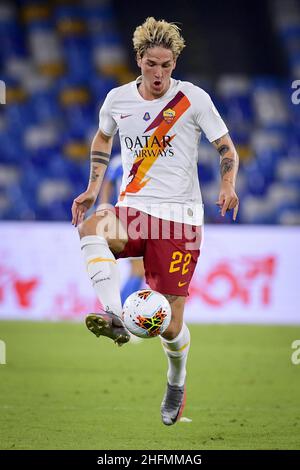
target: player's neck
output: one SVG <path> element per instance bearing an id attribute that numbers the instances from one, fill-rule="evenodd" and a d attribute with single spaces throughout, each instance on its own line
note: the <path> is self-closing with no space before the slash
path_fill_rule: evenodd
<path id="1" fill-rule="evenodd" d="M 147 87 L 143 81 L 143 80 L 139 83 L 137 85 L 138 91 L 142 98 L 148 101 L 150 101 L 161 98 L 162 97 L 167 93 L 171 85 L 171 80 L 170 78 L 168 85 L 162 92 L 158 94 L 154 94 L 152 93 L 150 88 Z"/>

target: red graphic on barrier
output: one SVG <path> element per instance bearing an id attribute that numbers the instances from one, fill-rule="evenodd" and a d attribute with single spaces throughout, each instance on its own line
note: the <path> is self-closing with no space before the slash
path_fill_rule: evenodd
<path id="1" fill-rule="evenodd" d="M 24 308 L 30 308 L 32 304 L 33 297 L 37 288 L 39 284 L 39 280 L 38 277 L 33 277 L 29 279 L 23 279 L 14 269 L 8 268 L 4 266 L 0 266 L 0 303 L 4 302 L 5 298 L 5 292 L 10 288 L 11 288 L 18 306 Z"/>
<path id="2" fill-rule="evenodd" d="M 278 263 L 278 257 L 271 255 L 258 257 L 241 257 L 237 259 L 224 260 L 210 266 L 205 273 L 194 278 L 189 290 L 189 303 L 194 299 L 199 300 L 210 307 L 221 309 L 233 302 L 238 302 L 244 306 L 252 306 L 258 304 L 263 307 L 267 308 L 271 306 L 273 293 L 272 289 Z M 49 289 L 53 280 L 44 278 L 38 273 L 26 277 L 17 272 L 17 270 L 0 264 L 0 305 L 5 306 L 8 301 L 11 308 L 12 298 L 14 305 L 9 313 L 18 310 L 31 317 L 34 310 L 36 316 L 52 319 L 66 319 L 82 318 L 88 312 L 97 312 L 101 306 L 92 291 L 83 296 L 80 292 L 79 286 L 76 280 L 66 279 L 61 285 L 57 279 L 54 290 Z M 38 302 L 42 297 L 42 302 Z"/>
<path id="3" fill-rule="evenodd" d="M 87 312 L 96 312 L 103 307 L 95 296 L 91 299 L 82 297 L 78 292 L 78 286 L 74 283 L 69 283 L 63 291 L 59 291 L 52 297 L 48 297 L 42 305 L 40 314 L 46 318 L 59 318 L 63 320 L 73 319 L 78 317 L 82 319 Z M 42 282 L 41 276 L 34 276 L 29 279 L 25 279 L 15 270 L 2 265 L 0 268 L 0 304 L 5 303 L 8 297 L 12 295 L 15 302 L 16 307 L 21 309 L 30 316 L 32 309 L 36 307 L 36 297 L 40 289 L 45 288 Z"/>
<path id="4" fill-rule="evenodd" d="M 192 283 L 189 290 L 190 295 L 188 300 L 192 300 L 195 297 L 200 297 L 202 301 L 211 306 L 219 308 L 234 300 L 239 300 L 242 304 L 247 305 L 252 304 L 257 296 L 260 304 L 266 307 L 271 304 L 272 288 L 272 282 L 274 278 L 277 261 L 276 256 L 267 256 L 259 259 L 243 258 L 235 262 L 233 260 L 220 262 L 213 267 L 203 278 Z"/>
<path id="5" fill-rule="evenodd" d="M 31 306 L 32 296 L 36 287 L 37 287 L 39 282 L 37 278 L 35 278 L 28 281 L 24 281 L 17 279 L 13 282 L 13 284 L 18 301 L 19 305 L 26 308 Z"/>
<path id="6" fill-rule="evenodd" d="M 99 302 L 96 297 L 91 301 L 90 299 L 86 299 L 79 295 L 77 286 L 74 284 L 70 284 L 66 290 L 66 292 L 56 295 L 53 301 L 52 309 L 54 314 L 58 314 L 56 313 L 59 312 L 59 318 L 63 320 L 67 320 L 77 318 L 81 319 L 84 318 L 85 314 L 90 313 L 97 312 L 104 307 Z"/>

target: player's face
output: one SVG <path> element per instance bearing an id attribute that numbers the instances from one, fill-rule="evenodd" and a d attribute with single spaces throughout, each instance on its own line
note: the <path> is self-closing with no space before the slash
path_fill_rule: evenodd
<path id="1" fill-rule="evenodd" d="M 140 87 L 141 94 L 146 99 L 155 99 L 163 96 L 170 86 L 170 78 L 176 64 L 172 51 L 163 47 L 158 46 L 147 49 L 142 58 L 138 58 L 137 62 L 139 67 L 141 68 L 142 80 Z"/>

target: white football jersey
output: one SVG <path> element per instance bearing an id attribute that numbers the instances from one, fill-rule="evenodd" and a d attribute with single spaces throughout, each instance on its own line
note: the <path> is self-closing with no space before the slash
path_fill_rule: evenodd
<path id="1" fill-rule="evenodd" d="M 191 83 L 173 79 L 167 92 L 162 97 L 150 101 L 143 98 L 140 94 L 137 87 L 141 80 L 141 76 L 137 80 L 112 90 L 108 94 L 101 108 L 99 118 L 99 127 L 104 134 L 112 136 L 119 130 L 122 157 L 123 177 L 117 206 L 125 206 L 132 207 L 163 219 L 195 225 L 203 225 L 203 207 L 197 171 L 198 149 L 199 138 L 203 130 L 210 143 L 226 134 L 228 130 L 209 96 L 205 91 Z"/>

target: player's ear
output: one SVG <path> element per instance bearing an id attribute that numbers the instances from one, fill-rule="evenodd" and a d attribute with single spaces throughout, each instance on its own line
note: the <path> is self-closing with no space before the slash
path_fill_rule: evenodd
<path id="1" fill-rule="evenodd" d="M 141 62 L 142 58 L 139 53 L 137 53 L 136 58 L 137 64 L 140 69 L 141 67 Z"/>
<path id="2" fill-rule="evenodd" d="M 173 63 L 172 72 L 176 67 L 177 61 L 175 57 Z"/>

